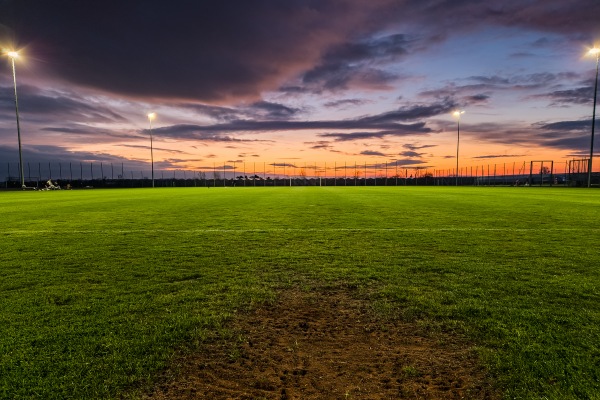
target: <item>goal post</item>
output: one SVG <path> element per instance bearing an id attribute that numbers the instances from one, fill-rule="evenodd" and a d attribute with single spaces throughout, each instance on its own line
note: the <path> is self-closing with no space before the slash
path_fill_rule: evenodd
<path id="1" fill-rule="evenodd" d="M 574 159 L 568 161 L 567 182 L 569 186 L 583 186 L 587 185 L 589 162 L 589 158 L 583 159 Z"/>
<path id="2" fill-rule="evenodd" d="M 538 161 L 530 161 L 529 187 L 539 183 L 539 186 L 543 186 L 545 184 L 549 184 L 549 186 L 552 186 L 554 182 L 554 175 L 553 164 L 554 164 L 552 160 L 542 160 Z"/>

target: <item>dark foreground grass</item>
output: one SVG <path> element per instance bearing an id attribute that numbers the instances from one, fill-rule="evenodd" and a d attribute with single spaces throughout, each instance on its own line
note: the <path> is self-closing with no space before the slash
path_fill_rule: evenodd
<path id="1" fill-rule="evenodd" d="M 0 263 L 0 398 L 111 398 L 134 395 L 167 365 L 173 352 L 190 350 L 207 337 L 229 334 L 223 325 L 232 314 L 273 298 L 282 286 L 349 284 L 374 288 L 373 306 L 378 312 L 409 320 L 428 330 L 453 330 L 470 338 L 478 347 L 483 360 L 491 370 L 506 398 L 600 399 L 600 255 L 598 251 L 600 200 L 599 191 L 537 188 L 276 188 L 116 190 L 28 193 L 0 192 L 2 219 Z"/>

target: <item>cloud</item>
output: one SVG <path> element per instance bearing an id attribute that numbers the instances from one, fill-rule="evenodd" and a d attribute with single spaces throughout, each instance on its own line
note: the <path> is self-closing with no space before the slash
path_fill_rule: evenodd
<path id="1" fill-rule="evenodd" d="M 333 138 L 337 141 L 351 141 L 367 139 L 378 139 L 390 136 L 410 136 L 420 134 L 427 134 L 433 131 L 429 128 L 425 127 L 425 123 L 414 123 L 416 124 L 404 125 L 397 124 L 394 130 L 368 131 L 362 131 L 346 133 L 322 133 L 318 135 L 319 137 Z"/>
<path id="2" fill-rule="evenodd" d="M 240 124 L 239 126 L 234 123 L 220 125 L 219 124 L 208 126 L 188 124 L 181 124 L 157 128 L 152 129 L 154 137 L 164 137 L 180 139 L 185 139 L 210 142 L 254 142 L 263 141 L 265 140 L 249 139 L 241 139 L 226 135 L 222 132 L 219 132 L 221 128 L 228 127 L 222 131 L 245 131 L 246 124 Z M 149 135 L 149 130 L 145 129 L 141 131 Z M 239 129 L 235 129 L 236 125 Z"/>
<path id="3" fill-rule="evenodd" d="M 373 65 L 388 63 L 408 54 L 408 50 L 414 41 L 403 34 L 394 34 L 386 36 L 366 38 L 362 40 L 342 43 L 330 47 L 318 64 L 304 73 L 301 79 L 303 87 L 311 88 L 315 92 L 320 93 L 323 89 L 333 91 L 355 88 L 385 90 L 391 88 L 390 84 L 398 80 L 399 76 Z"/>
<path id="4" fill-rule="evenodd" d="M 544 130 L 569 132 L 576 131 L 591 131 L 591 127 L 592 123 L 591 119 L 589 120 L 563 121 L 551 123 L 541 123 L 537 124 L 537 127 Z"/>
<path id="5" fill-rule="evenodd" d="M 106 177 L 116 177 L 123 167 L 124 171 L 133 170 L 137 171 L 149 169 L 149 162 L 132 160 L 101 152 L 73 151 L 63 147 L 48 145 L 28 145 L 22 149 L 25 178 L 38 178 L 45 180 L 51 176 L 55 179 L 68 179 L 72 177 L 78 180 L 82 175 L 86 180 L 93 174 L 97 179 L 103 172 Z M 14 147 L 0 145 L 0 159 L 9 161 L 0 165 L 0 175 L 5 176 L 19 176 L 18 167 L 18 150 Z"/>
<path id="6" fill-rule="evenodd" d="M 474 75 L 461 80 L 462 85 L 455 82 L 449 83 L 442 87 L 419 92 L 420 97 L 439 101 L 452 102 L 463 107 L 470 105 L 486 105 L 496 92 L 502 92 L 533 93 L 525 98 L 561 98 L 565 100 L 569 97 L 581 95 L 581 93 L 574 93 L 567 90 L 561 90 L 559 87 L 582 78 L 577 74 L 572 72 L 550 73 L 543 73 L 529 74 L 512 74 L 505 76 L 494 75 L 486 76 Z M 555 91 L 539 95 L 538 90 L 546 90 L 554 87 Z"/>
<path id="7" fill-rule="evenodd" d="M 423 160 L 413 159 L 398 159 L 392 162 L 395 166 L 397 163 L 398 167 L 402 168 L 414 166 L 423 164 L 424 162 Z"/>
<path id="8" fill-rule="evenodd" d="M 216 0 L 180 3 L 160 2 L 108 0 L 83 4 L 78 0 L 64 0 L 60 5 L 32 0 L 9 1 L 0 2 L 1 23 L 12 27 L 23 43 L 31 43 L 32 50 L 47 60 L 46 69 L 53 68 L 53 75 L 67 81 L 129 96 L 197 100 L 214 103 L 238 99 L 259 99 L 261 91 L 275 89 L 288 79 L 311 67 L 329 47 L 345 41 L 348 36 L 371 31 L 391 19 L 382 12 L 393 0 L 374 0 L 367 2 L 356 0 L 287 1 L 269 0 L 223 2 Z"/>
<path id="9" fill-rule="evenodd" d="M 318 149 L 329 150 L 333 149 L 331 142 L 327 141 L 318 141 L 314 142 L 305 142 L 305 144 L 309 145 L 311 149 Z"/>
<path id="10" fill-rule="evenodd" d="M 154 151 L 158 151 L 176 154 L 190 154 L 190 153 L 179 150 L 170 149 L 157 147 L 153 146 Z M 145 149 L 150 150 L 150 146 L 138 145 L 134 145 L 124 144 L 118 146 L 122 147 L 133 148 Z"/>
<path id="11" fill-rule="evenodd" d="M 486 159 L 505 158 L 513 158 L 524 157 L 527 155 L 525 154 L 508 154 L 504 155 L 484 155 L 471 157 L 474 159 Z"/>
<path id="12" fill-rule="evenodd" d="M 338 120 L 297 121 L 289 120 L 234 120 L 227 122 L 209 125 L 181 124 L 152 129 L 154 135 L 159 136 L 206 141 L 244 141 L 225 134 L 277 131 L 317 130 L 343 130 L 366 129 L 371 131 L 366 131 L 346 133 L 323 133 L 318 135 L 322 137 L 332 137 L 337 140 L 342 141 L 389 136 L 399 136 L 431 133 L 432 129 L 428 128 L 424 122 L 419 122 L 408 124 L 400 123 L 404 121 L 409 121 L 431 117 L 449 112 L 453 107 L 453 103 L 435 103 L 428 105 L 417 105 L 409 107 L 402 107 L 396 110 L 379 114 L 359 117 L 354 119 Z"/>
<path id="13" fill-rule="evenodd" d="M 362 151 L 358 154 L 362 155 L 371 156 L 378 156 L 383 157 L 387 155 L 383 153 L 382 152 L 369 150 L 364 150 L 366 151 Z"/>
<path id="14" fill-rule="evenodd" d="M 398 10 L 402 10 L 406 16 L 411 16 L 404 21 L 415 26 L 421 26 L 424 32 L 432 37 L 437 37 L 441 40 L 454 32 L 468 32 L 483 26 L 489 27 L 500 26 L 568 35 L 583 41 L 589 40 L 600 32 L 596 17 L 600 12 L 600 4 L 594 0 L 579 0 L 574 3 L 557 0 L 536 1 L 524 3 L 519 0 L 508 0 L 492 2 L 483 2 L 476 0 L 423 2 L 415 0 L 406 2 L 398 6 Z"/>
<path id="15" fill-rule="evenodd" d="M 410 144 L 404 144 L 403 147 L 409 150 L 416 150 L 428 148 L 437 147 L 437 145 L 428 145 Z"/>
<path id="16" fill-rule="evenodd" d="M 404 151 L 399 154 L 400 155 L 406 157 L 414 158 L 418 158 L 427 153 L 421 153 L 413 151 Z"/>
<path id="17" fill-rule="evenodd" d="M 274 167 L 289 167 L 296 168 L 298 167 L 294 164 L 286 163 L 270 163 L 272 164 L 267 164 Z"/>
<path id="18" fill-rule="evenodd" d="M 269 119 L 271 120 L 276 119 L 286 119 L 293 118 L 300 110 L 296 108 L 288 107 L 284 105 L 265 101 L 261 101 L 253 104 L 249 107 L 254 111 L 253 116 L 254 118 Z"/>
<path id="19" fill-rule="evenodd" d="M 358 99 L 340 99 L 342 100 L 333 101 L 325 103 L 324 106 L 328 108 L 337 108 L 342 109 L 346 108 L 350 106 L 359 106 L 364 104 L 368 102 L 366 100 Z"/>
<path id="20" fill-rule="evenodd" d="M 23 117 L 34 121 L 45 120 L 50 116 L 59 118 L 77 120 L 85 120 L 89 122 L 123 122 L 127 119 L 111 109 L 92 100 L 81 98 L 71 93 L 63 93 L 59 91 L 44 90 L 38 87 L 30 85 L 18 85 L 19 112 Z M 14 92 L 12 87 L 4 86 L 0 88 L 0 109 L 12 111 L 7 118 L 14 118 Z"/>
<path id="21" fill-rule="evenodd" d="M 473 132 L 477 132 L 477 139 L 493 143 L 499 143 L 514 146 L 532 146 L 563 150 L 582 151 L 589 149 L 591 126 L 591 119 L 589 120 L 561 121 L 549 123 L 547 122 L 540 122 L 527 126 L 522 126 L 514 124 L 508 124 L 486 123 L 469 125 L 469 131 Z"/>
<path id="22" fill-rule="evenodd" d="M 291 119 L 302 111 L 299 109 L 286 106 L 282 104 L 264 101 L 259 101 L 246 105 L 242 104 L 235 107 L 228 107 L 194 103 L 181 103 L 176 105 L 177 107 L 190 110 L 220 122 L 227 122 L 242 119 L 264 119 L 268 120 Z"/>
<path id="23" fill-rule="evenodd" d="M 530 98 L 537 99 L 547 99 L 551 101 L 551 105 L 558 105 L 581 104 L 585 105 L 587 104 L 591 104 L 593 97 L 593 86 L 591 87 L 582 87 L 574 89 L 558 90 L 530 96 Z"/>

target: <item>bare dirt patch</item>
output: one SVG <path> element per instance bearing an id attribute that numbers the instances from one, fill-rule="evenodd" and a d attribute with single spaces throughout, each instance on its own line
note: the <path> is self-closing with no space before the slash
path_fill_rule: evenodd
<path id="1" fill-rule="evenodd" d="M 148 398 L 157 399 L 437 399 L 494 399 L 498 398 L 470 346 L 464 340 L 445 334 L 425 334 L 413 324 L 380 319 L 374 314 L 366 301 L 358 299 L 344 289 L 307 293 L 295 289 L 282 293 L 276 304 L 264 306 L 238 317 L 232 323 L 236 335 L 234 340 L 208 343 L 197 353 L 177 361 L 180 366 L 175 378 L 158 385 Z"/>

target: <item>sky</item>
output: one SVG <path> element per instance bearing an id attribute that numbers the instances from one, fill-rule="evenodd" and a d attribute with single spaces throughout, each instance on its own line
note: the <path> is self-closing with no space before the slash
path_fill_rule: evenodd
<path id="1" fill-rule="evenodd" d="M 509 0 L 497 1 L 445 0 L 182 0 L 162 1 L 0 0 L 0 47 L 4 50 L 0 63 L 0 165 L 19 163 L 12 69 L 6 50 L 18 50 L 21 56 L 15 63 L 24 163 L 84 163 L 125 164 L 131 169 L 150 171 L 150 137 L 152 133 L 155 170 L 212 170 L 215 165 L 278 168 L 300 168 L 312 164 L 330 168 L 356 164 L 451 172 L 455 168 L 459 125 L 452 112 L 461 109 L 459 168 L 481 167 L 494 164 L 511 169 L 536 160 L 552 160 L 561 171 L 567 160 L 589 157 L 596 60 L 585 53 L 600 42 L 600 3 L 596 0 Z M 150 129 L 147 113 L 157 114 Z"/>

